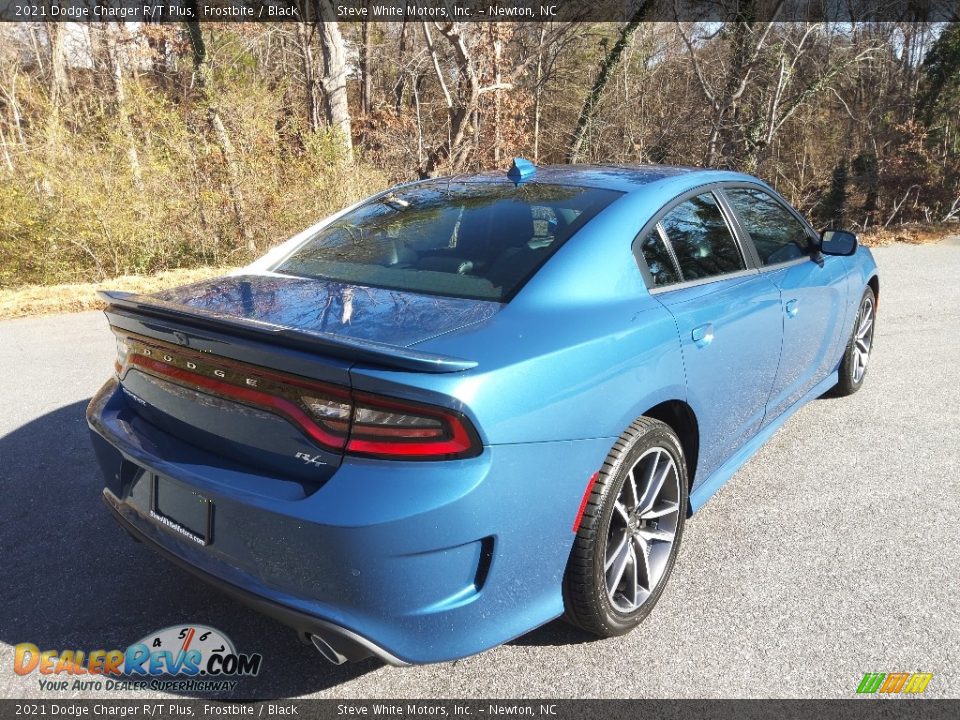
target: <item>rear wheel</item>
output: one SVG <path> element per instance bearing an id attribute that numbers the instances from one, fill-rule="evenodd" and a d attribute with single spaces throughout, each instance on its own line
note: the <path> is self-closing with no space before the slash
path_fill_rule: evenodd
<path id="1" fill-rule="evenodd" d="M 564 579 L 566 619 L 585 630 L 604 637 L 622 635 L 637 626 L 650 612 L 660 597 L 675 563 L 685 522 L 687 503 L 687 472 L 681 444 L 670 427 L 654 419 L 643 417 L 633 423 L 613 447 L 598 476 L 580 524 Z"/>
<path id="2" fill-rule="evenodd" d="M 834 391 L 835 396 L 848 396 L 858 391 L 863 384 L 873 345 L 876 311 L 876 299 L 872 288 L 868 286 L 863 295 L 850 339 L 840 364 L 838 383 Z"/>

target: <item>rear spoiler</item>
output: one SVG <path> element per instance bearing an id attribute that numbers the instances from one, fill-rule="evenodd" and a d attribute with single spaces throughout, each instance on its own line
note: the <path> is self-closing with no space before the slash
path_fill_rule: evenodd
<path id="1" fill-rule="evenodd" d="M 202 330 L 225 331 L 234 335 L 261 341 L 269 338 L 269 342 L 294 349 L 321 353 L 340 358 L 389 368 L 419 372 L 438 373 L 459 372 L 477 367 L 477 362 L 439 354 L 421 352 L 404 347 L 347 337 L 331 333 L 302 330 L 286 326 L 193 308 L 134 293 L 98 291 L 99 296 L 108 304 L 105 312 L 112 324 L 123 326 L 122 318 L 171 320 L 188 327 Z"/>

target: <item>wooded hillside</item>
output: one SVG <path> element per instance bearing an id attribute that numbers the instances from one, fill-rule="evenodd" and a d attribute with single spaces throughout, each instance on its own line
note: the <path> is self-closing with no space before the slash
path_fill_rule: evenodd
<path id="1" fill-rule="evenodd" d="M 179 25 L 6 25 L 0 34 L 0 286 L 88 280 L 206 264 L 238 264 L 333 211 L 394 181 L 500 167 L 518 154 L 539 162 L 667 163 L 741 169 L 762 176 L 819 223 L 864 228 L 910 221 L 944 221 L 960 217 L 960 24 L 657 23 L 635 21 L 624 24 L 396 23 L 183 24 Z"/>

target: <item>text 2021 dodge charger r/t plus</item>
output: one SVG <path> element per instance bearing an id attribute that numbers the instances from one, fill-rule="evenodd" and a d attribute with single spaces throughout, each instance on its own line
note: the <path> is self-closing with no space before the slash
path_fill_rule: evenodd
<path id="1" fill-rule="evenodd" d="M 104 499 L 124 528 L 182 566 L 291 626 L 335 663 L 374 655 L 394 664 L 442 661 L 478 653 L 561 615 L 602 637 L 625 633 L 650 613 L 671 573 L 687 516 L 698 509 L 799 406 L 829 390 L 848 395 L 861 387 L 870 354 L 879 287 L 873 256 L 845 231 L 816 232 L 780 196 L 756 178 L 736 173 L 660 167 L 534 167 L 518 159 L 508 172 L 408 183 L 368 199 L 297 236 L 238 274 L 151 295 L 107 294 L 107 315 L 117 340 L 116 374 L 91 401 L 87 415 L 106 480 Z"/>

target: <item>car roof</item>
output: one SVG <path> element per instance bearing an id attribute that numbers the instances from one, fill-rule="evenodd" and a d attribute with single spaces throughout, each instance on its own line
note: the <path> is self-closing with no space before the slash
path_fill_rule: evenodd
<path id="1" fill-rule="evenodd" d="M 743 181 L 764 184 L 756 178 L 745 174 L 726 171 L 668 165 L 571 164 L 567 165 L 535 165 L 535 172 L 519 182 L 602 188 L 628 193 L 658 183 L 691 187 L 718 181 Z M 516 182 L 504 171 L 496 170 L 435 179 L 433 182 Z"/>

